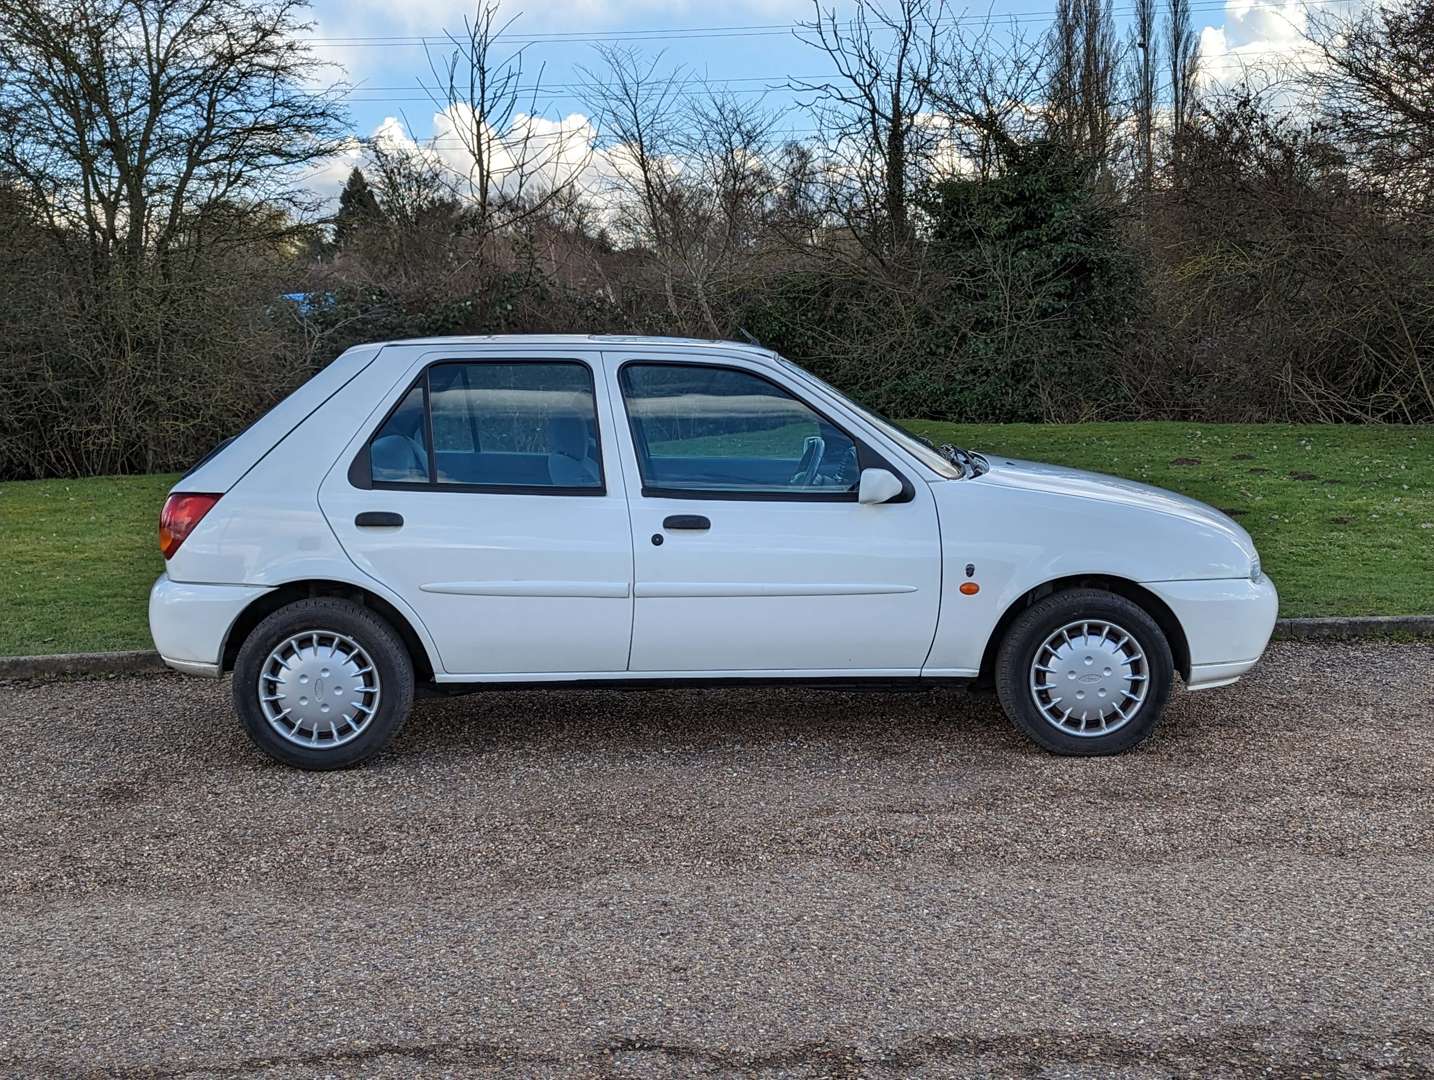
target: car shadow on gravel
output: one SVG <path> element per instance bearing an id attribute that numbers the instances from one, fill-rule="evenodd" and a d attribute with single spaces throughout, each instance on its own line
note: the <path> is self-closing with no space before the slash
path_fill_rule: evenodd
<path id="1" fill-rule="evenodd" d="M 401 758 L 412 753 L 494 751 L 544 747 L 559 750 L 686 751 L 785 748 L 800 744 L 859 747 L 870 753 L 888 745 L 908 752 L 913 742 L 956 741 L 971 750 L 1025 745 L 1010 726 L 993 695 L 954 690 L 861 691 L 802 688 L 725 688 L 682 690 L 483 691 L 456 696 L 420 699 L 407 726 L 385 756 Z"/>

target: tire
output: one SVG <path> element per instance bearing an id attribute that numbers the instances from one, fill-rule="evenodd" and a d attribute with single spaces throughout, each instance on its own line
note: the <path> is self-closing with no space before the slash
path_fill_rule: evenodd
<path id="1" fill-rule="evenodd" d="M 1061 591 L 1039 601 L 1016 617 L 1002 641 L 996 658 L 996 689 L 1004 710 L 1015 726 L 1044 749 L 1060 755 L 1087 756 L 1117 754 L 1137 747 L 1152 735 L 1171 690 L 1174 665 L 1169 643 L 1154 619 L 1142 607 L 1123 597 L 1094 587 Z M 1116 712 L 1111 702 L 1125 707 Z"/>
<path id="2" fill-rule="evenodd" d="M 334 597 L 317 597 L 288 604 L 263 619 L 248 636 L 237 654 L 232 685 L 235 707 L 247 734 L 257 747 L 279 762 L 307 770 L 334 770 L 355 766 L 378 754 L 401 729 L 410 712 L 414 694 L 413 662 L 402 640 L 388 622 L 360 604 Z"/>

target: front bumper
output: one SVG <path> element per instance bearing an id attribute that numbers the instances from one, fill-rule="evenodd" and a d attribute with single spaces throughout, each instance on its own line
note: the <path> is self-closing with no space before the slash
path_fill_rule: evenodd
<path id="1" fill-rule="evenodd" d="M 1279 600 L 1275 585 L 1266 575 L 1254 580 L 1242 579 L 1148 582 L 1142 584 L 1167 604 L 1183 627 L 1190 653 L 1190 672 L 1186 685 L 1189 690 L 1207 689 L 1232 683 L 1255 665 L 1267 645 L 1275 623 Z"/>
<path id="2" fill-rule="evenodd" d="M 149 622 L 152 636 L 160 656 L 168 666 L 185 673 L 217 678 L 221 675 L 224 650 L 229 632 L 238 617 L 256 598 L 272 590 L 263 586 L 197 584 L 172 581 L 166 574 L 159 577 L 152 588 L 149 603 Z"/>

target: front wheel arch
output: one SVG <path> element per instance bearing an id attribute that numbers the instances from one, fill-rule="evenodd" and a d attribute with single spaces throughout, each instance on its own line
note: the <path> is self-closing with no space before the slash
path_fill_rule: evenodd
<path id="1" fill-rule="evenodd" d="M 989 686 L 994 684 L 996 659 L 1002 642 L 1011 625 L 1021 613 L 1040 600 L 1057 592 L 1079 588 L 1101 589 L 1118 595 L 1138 605 L 1157 623 L 1167 640 L 1178 672 L 1188 681 L 1191 668 L 1190 649 L 1183 627 L 1169 606 L 1155 594 L 1134 581 L 1110 575 L 1093 574 L 1065 576 L 1033 587 L 1010 604 L 992 630 L 984 650 L 977 681 L 979 685 Z"/>

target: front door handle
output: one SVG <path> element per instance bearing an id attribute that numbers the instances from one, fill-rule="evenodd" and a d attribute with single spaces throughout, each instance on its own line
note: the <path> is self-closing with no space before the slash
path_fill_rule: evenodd
<path id="1" fill-rule="evenodd" d="M 361 527 L 400 527 L 405 523 L 402 515 L 392 512 L 361 512 L 355 518 L 355 525 Z"/>
<path id="2" fill-rule="evenodd" d="M 710 529 L 711 523 L 707 516 L 682 514 L 684 515 L 672 515 L 665 518 L 663 522 L 663 528 L 671 530 L 705 530 Z"/>

